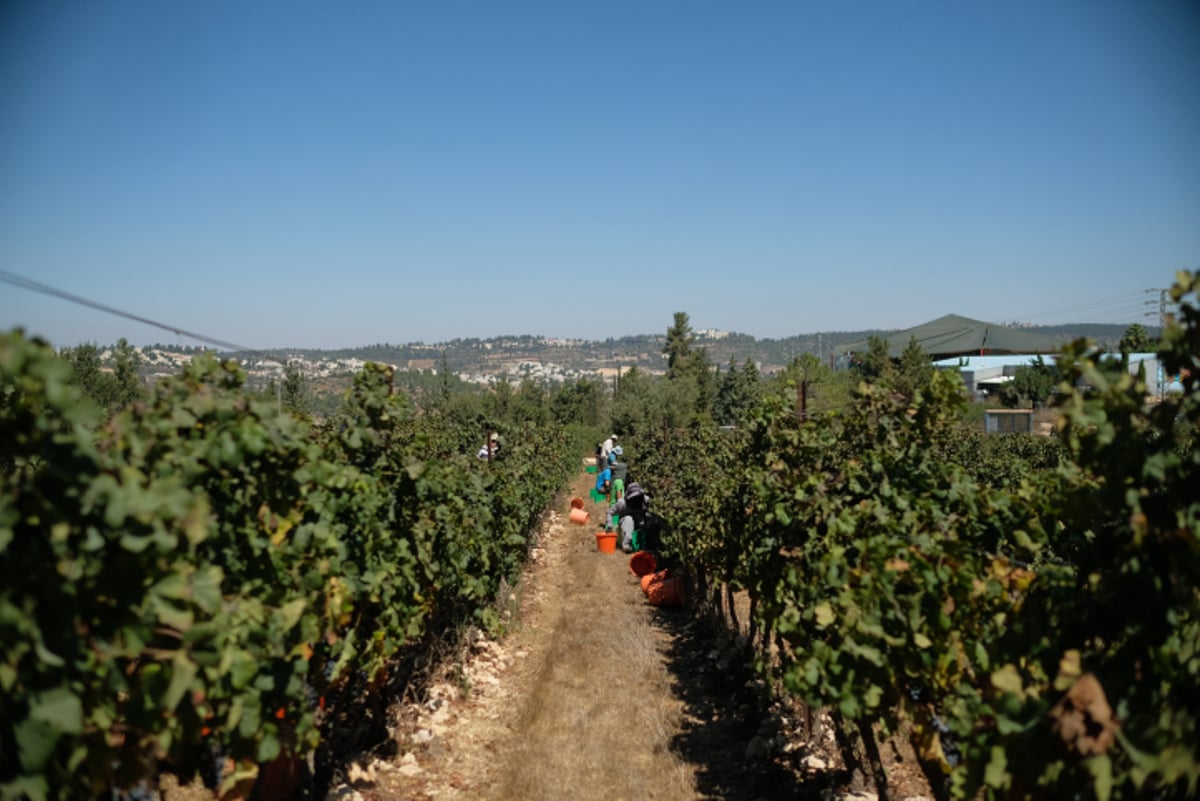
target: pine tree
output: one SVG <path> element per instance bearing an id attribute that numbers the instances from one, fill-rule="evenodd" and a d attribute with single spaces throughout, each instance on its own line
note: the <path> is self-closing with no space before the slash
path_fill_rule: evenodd
<path id="1" fill-rule="evenodd" d="M 728 368 L 719 379 L 719 384 L 713 406 L 713 417 L 719 425 L 742 425 L 751 411 L 757 404 L 762 394 L 761 378 L 754 362 L 749 357 L 740 369 L 731 355 Z"/>
<path id="2" fill-rule="evenodd" d="M 911 396 L 919 389 L 927 384 L 935 371 L 928 355 L 916 340 L 915 337 L 911 337 L 900 358 L 899 363 L 895 370 L 893 381 L 894 388 L 904 395 Z"/>
<path id="3" fill-rule="evenodd" d="M 281 390 L 281 406 L 293 415 L 304 417 L 311 413 L 311 394 L 307 377 L 297 361 L 289 360 L 285 366 Z"/>
<path id="4" fill-rule="evenodd" d="M 867 341 L 867 351 L 859 356 L 855 369 L 861 379 L 870 383 L 879 382 L 885 382 L 890 378 L 893 368 L 888 352 L 888 343 L 886 339 L 877 335 L 871 335 Z"/>
<path id="5" fill-rule="evenodd" d="M 694 366 L 692 359 L 693 353 L 691 349 L 695 339 L 689 320 L 689 316 L 684 312 L 675 312 L 674 317 L 674 323 L 667 331 L 663 353 L 667 355 L 668 365 L 668 378 L 675 379 L 685 371 L 690 371 Z"/>

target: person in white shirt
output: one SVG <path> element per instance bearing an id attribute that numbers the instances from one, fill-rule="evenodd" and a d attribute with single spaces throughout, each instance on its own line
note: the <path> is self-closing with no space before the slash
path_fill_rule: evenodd
<path id="1" fill-rule="evenodd" d="M 603 470 L 610 462 L 610 454 L 618 437 L 614 434 L 605 439 L 601 445 L 600 461 L 597 466 L 599 470 Z"/>
<path id="2" fill-rule="evenodd" d="M 478 459 L 494 459 L 500 447 L 499 438 L 497 432 L 492 432 L 489 437 L 481 447 L 477 454 Z"/>

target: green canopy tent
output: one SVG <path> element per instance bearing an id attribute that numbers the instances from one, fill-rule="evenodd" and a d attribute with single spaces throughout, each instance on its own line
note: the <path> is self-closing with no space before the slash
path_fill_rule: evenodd
<path id="1" fill-rule="evenodd" d="M 1008 327 L 951 314 L 911 328 L 896 332 L 886 337 L 889 358 L 899 358 L 911 340 L 915 339 L 932 360 L 968 355 L 1013 354 L 1049 354 L 1057 351 L 1060 343 L 1051 337 L 1016 328 Z M 869 347 L 865 340 L 840 346 L 835 351 L 841 354 L 863 352 Z"/>

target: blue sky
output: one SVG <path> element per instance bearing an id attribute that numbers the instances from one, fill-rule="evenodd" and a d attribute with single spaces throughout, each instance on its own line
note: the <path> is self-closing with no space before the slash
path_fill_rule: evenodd
<path id="1" fill-rule="evenodd" d="M 1200 268 L 1200 2 L 1088 0 L 975 2 L 789 0 L 785 2 L 147 2 L 11 2 L 0 6 L 0 269 L 170 325 L 252 347 L 336 347 L 518 334 L 594 338 L 666 331 L 676 310 L 688 312 L 693 326 L 775 337 L 819 331 L 904 328 L 950 312 L 993 321 L 1146 323 L 1148 289 L 1169 286 L 1176 270 Z M 158 329 L 0 283 L 0 329 L 20 325 L 55 342 L 190 342 Z"/>

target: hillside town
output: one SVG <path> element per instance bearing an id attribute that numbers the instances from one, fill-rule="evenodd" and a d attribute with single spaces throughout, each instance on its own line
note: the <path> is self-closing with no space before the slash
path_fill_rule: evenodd
<path id="1" fill-rule="evenodd" d="M 554 385 L 588 378 L 609 381 L 633 368 L 651 375 L 662 375 L 667 368 L 663 334 L 630 336 L 600 341 L 528 335 L 475 339 L 459 339 L 441 343 L 380 344 L 340 350 L 296 349 L 228 353 L 218 352 L 219 357 L 236 359 L 247 373 L 250 383 L 260 385 L 279 380 L 288 364 L 299 370 L 311 381 L 335 380 L 357 374 L 367 362 L 386 364 L 396 370 L 439 375 L 445 370 L 462 381 L 483 386 L 502 381 L 517 383 L 527 380 Z M 716 329 L 694 330 L 694 345 L 709 352 L 709 363 L 718 368 L 749 362 L 764 376 L 780 371 L 801 354 L 809 353 L 833 367 L 843 366 L 849 353 L 872 335 L 890 337 L 898 355 L 910 332 L 922 333 L 920 327 L 898 332 L 863 331 L 802 334 L 777 341 Z M 155 344 L 137 348 L 140 371 L 147 382 L 176 372 L 205 348 L 182 345 Z M 1077 336 L 1085 336 L 1110 349 L 1123 329 L 1117 326 L 1097 325 L 1078 330 L 1005 326 L 1041 336 L 1043 343 L 1064 343 Z M 991 379 L 1028 360 L 1010 358 L 990 361 Z M 111 364 L 114 347 L 99 347 L 101 363 Z"/>
<path id="2" fill-rule="evenodd" d="M 503 380 L 517 382 L 527 379 L 554 384 L 589 378 L 609 378 L 634 366 L 653 375 L 665 372 L 665 360 L 660 343 L 650 338 L 639 347 L 600 347 L 587 341 L 545 337 L 504 337 L 487 340 L 460 340 L 432 345 L 377 346 L 354 351 L 287 350 L 278 352 L 218 353 L 221 358 L 236 358 L 253 382 L 276 380 L 289 363 L 313 380 L 356 374 L 369 361 L 386 364 L 398 371 L 426 372 L 437 376 L 444 368 L 465 382 L 484 385 Z M 205 349 L 182 346 L 175 348 L 159 344 L 137 349 L 142 375 L 151 381 L 158 377 L 174 374 Z M 726 338 L 727 332 L 707 331 L 698 333 L 698 342 Z M 114 348 L 105 346 L 98 351 L 102 363 L 111 363 Z"/>

